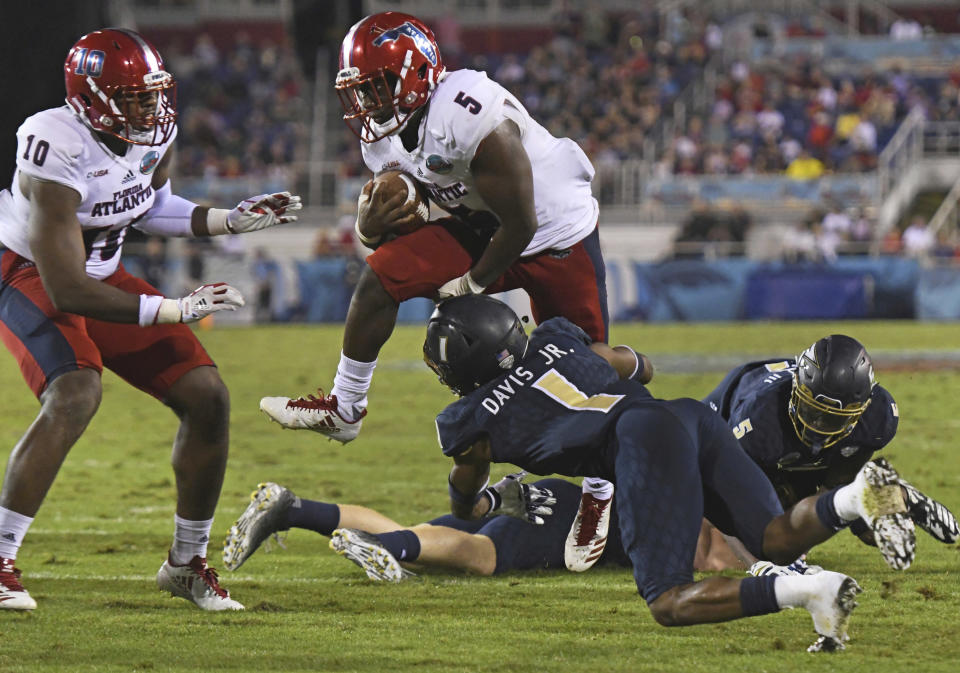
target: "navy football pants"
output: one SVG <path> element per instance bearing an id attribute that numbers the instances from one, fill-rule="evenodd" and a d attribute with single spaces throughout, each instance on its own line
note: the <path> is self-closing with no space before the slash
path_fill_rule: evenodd
<path id="1" fill-rule="evenodd" d="M 635 406 L 623 412 L 617 422 L 615 432 L 616 451 L 615 456 L 616 505 L 623 545 L 632 563 L 639 592 L 648 603 L 672 587 L 693 582 L 693 564 L 702 517 L 706 517 L 722 532 L 738 537 L 752 554 L 762 559 L 763 534 L 768 522 L 783 512 L 770 481 L 741 448 L 721 417 L 691 398 Z"/>

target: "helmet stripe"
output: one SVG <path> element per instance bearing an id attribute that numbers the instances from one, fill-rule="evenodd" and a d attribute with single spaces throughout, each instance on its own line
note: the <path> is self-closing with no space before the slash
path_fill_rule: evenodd
<path id="1" fill-rule="evenodd" d="M 149 72 L 156 72 L 160 70 L 160 65 L 155 51 L 140 35 L 133 31 L 125 29 L 115 29 L 125 34 L 137 43 L 141 51 L 143 57 L 149 69 Z"/>
<path id="2" fill-rule="evenodd" d="M 356 31 L 359 26 L 365 19 L 364 19 L 352 26 L 343 41 L 341 49 L 341 59 L 343 68 L 353 67 L 350 61 L 350 57 L 353 50 L 355 35 Z"/>

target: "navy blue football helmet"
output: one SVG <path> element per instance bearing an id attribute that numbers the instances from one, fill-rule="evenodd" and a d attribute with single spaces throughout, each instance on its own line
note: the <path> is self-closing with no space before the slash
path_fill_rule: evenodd
<path id="1" fill-rule="evenodd" d="M 463 396 L 510 369 L 521 360 L 526 351 L 528 341 L 520 320 L 514 311 L 504 303 L 485 295 L 465 295 L 448 299 L 438 305 L 429 320 L 423 349 L 425 362 L 454 393 Z"/>
<path id="2" fill-rule="evenodd" d="M 876 383 L 871 359 L 860 342 L 846 335 L 832 335 L 819 340 L 799 355 L 791 392 L 788 413 L 798 437 L 807 445 L 818 451 L 833 445 L 851 433 L 870 403 L 873 389 Z"/>

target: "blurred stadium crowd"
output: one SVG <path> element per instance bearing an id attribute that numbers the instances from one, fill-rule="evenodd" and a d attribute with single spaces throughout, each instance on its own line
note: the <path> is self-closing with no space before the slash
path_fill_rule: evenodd
<path id="1" fill-rule="evenodd" d="M 960 121 L 960 65 L 947 68 L 916 67 L 908 59 L 879 67 L 832 57 L 823 49 L 753 52 L 740 48 L 744 31 L 759 40 L 823 39 L 832 33 L 820 16 L 762 17 L 736 23 L 711 14 L 707 4 L 679 3 L 674 11 L 662 12 L 657 3 L 639 3 L 636 10 L 565 12 L 551 18 L 549 35 L 528 48 L 503 40 L 497 50 L 468 49 L 458 37 L 463 28 L 449 12 L 434 21 L 448 67 L 481 69 L 511 90 L 552 133 L 577 140 L 598 169 L 597 196 L 604 205 L 612 171 L 629 162 L 643 162 L 645 187 L 662 185 L 647 201 L 670 205 L 669 194 L 687 179 L 749 179 L 774 178 L 811 186 L 823 177 L 856 179 L 875 174 L 881 154 L 909 115 L 932 121 Z M 154 36 L 177 78 L 180 112 L 177 175 L 188 198 L 220 200 L 247 179 L 264 186 L 262 191 L 294 184 L 304 193 L 311 157 L 311 135 L 317 87 L 332 87 L 332 73 L 319 73 L 315 83 L 304 73 L 291 40 L 282 29 L 261 35 L 238 29 L 228 36 L 201 31 L 187 39 Z M 934 208 L 913 208 L 892 227 L 878 230 L 876 202 L 868 194 L 802 190 L 801 215 L 790 218 L 777 242 L 780 260 L 831 262 L 839 256 L 864 253 L 913 256 L 927 264 L 960 261 L 955 227 L 928 228 Z M 719 195 L 683 194 L 683 214 L 676 218 L 674 245 L 664 258 L 684 259 L 744 255 L 753 228 L 767 223 L 734 192 Z M 347 203 L 318 230 L 310 258 L 357 260 Z M 336 163 L 339 176 L 360 184 L 366 175 L 354 135 L 328 118 L 324 161 Z M 919 42 L 948 27 L 921 16 L 883 25 L 861 20 L 859 32 L 885 42 Z M 257 275 L 265 276 L 267 250 L 246 251 Z M 190 244 L 203 252 L 205 243 Z"/>

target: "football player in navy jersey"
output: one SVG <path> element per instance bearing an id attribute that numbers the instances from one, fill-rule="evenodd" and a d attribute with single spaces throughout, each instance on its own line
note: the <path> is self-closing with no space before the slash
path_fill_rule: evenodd
<path id="1" fill-rule="evenodd" d="M 655 400 L 641 383 L 629 378 L 637 368 L 637 354 L 629 347 L 593 343 L 586 334 L 563 317 L 540 324 L 528 339 L 515 312 L 489 296 L 471 295 L 442 301 L 429 321 L 424 347 L 425 361 L 460 398 L 441 412 L 436 421 L 442 452 L 456 462 L 448 478 L 452 513 L 471 520 L 485 515 L 491 503 L 483 495 L 492 462 L 510 463 L 534 473 L 600 477 L 616 482 L 620 534 L 640 592 L 658 623 L 672 626 L 729 620 L 802 606 L 811 613 L 819 638 L 811 650 L 841 649 L 859 585 L 849 576 L 829 571 L 803 575 L 735 578 L 716 576 L 693 582 L 693 561 L 702 518 L 706 515 L 722 532 L 736 536 L 755 557 L 786 564 L 861 516 L 869 522 L 886 562 L 899 570 L 911 564 L 916 541 L 894 470 L 884 463 L 866 463 L 852 484 L 799 501 L 785 514 L 768 479 L 738 446 L 722 419 L 694 399 Z"/>
<path id="2" fill-rule="evenodd" d="M 818 491 L 850 483 L 868 460 L 895 437 L 899 419 L 898 408 L 891 394 L 876 382 L 872 362 L 862 343 L 846 335 L 830 335 L 815 342 L 795 359 L 775 359 L 747 363 L 731 371 L 703 401 L 722 416 L 745 451 L 771 480 L 784 508 Z M 913 522 L 942 542 L 953 544 L 960 534 L 957 522 L 950 510 L 900 478 L 900 484 Z M 864 522 L 856 521 L 850 529 L 870 544 L 873 538 Z"/>
<path id="3" fill-rule="evenodd" d="M 541 479 L 532 484 L 523 484 L 523 473 L 510 475 L 485 489 L 493 510 L 483 519 L 467 521 L 448 514 L 415 526 L 405 527 L 380 512 L 362 506 L 311 500 L 297 496 L 289 489 L 275 483 L 262 483 L 252 495 L 250 503 L 229 531 L 224 543 L 223 560 L 227 569 L 236 570 L 272 535 L 294 528 L 309 530 L 331 538 L 331 547 L 361 567 L 372 580 L 400 581 L 412 576 L 399 563 L 442 567 L 484 576 L 519 570 L 558 569 L 565 568 L 564 551 L 566 534 L 577 512 L 581 491 L 579 486 L 561 479 Z M 614 520 L 600 563 L 628 567 L 630 563 L 619 541 L 619 534 Z"/>

